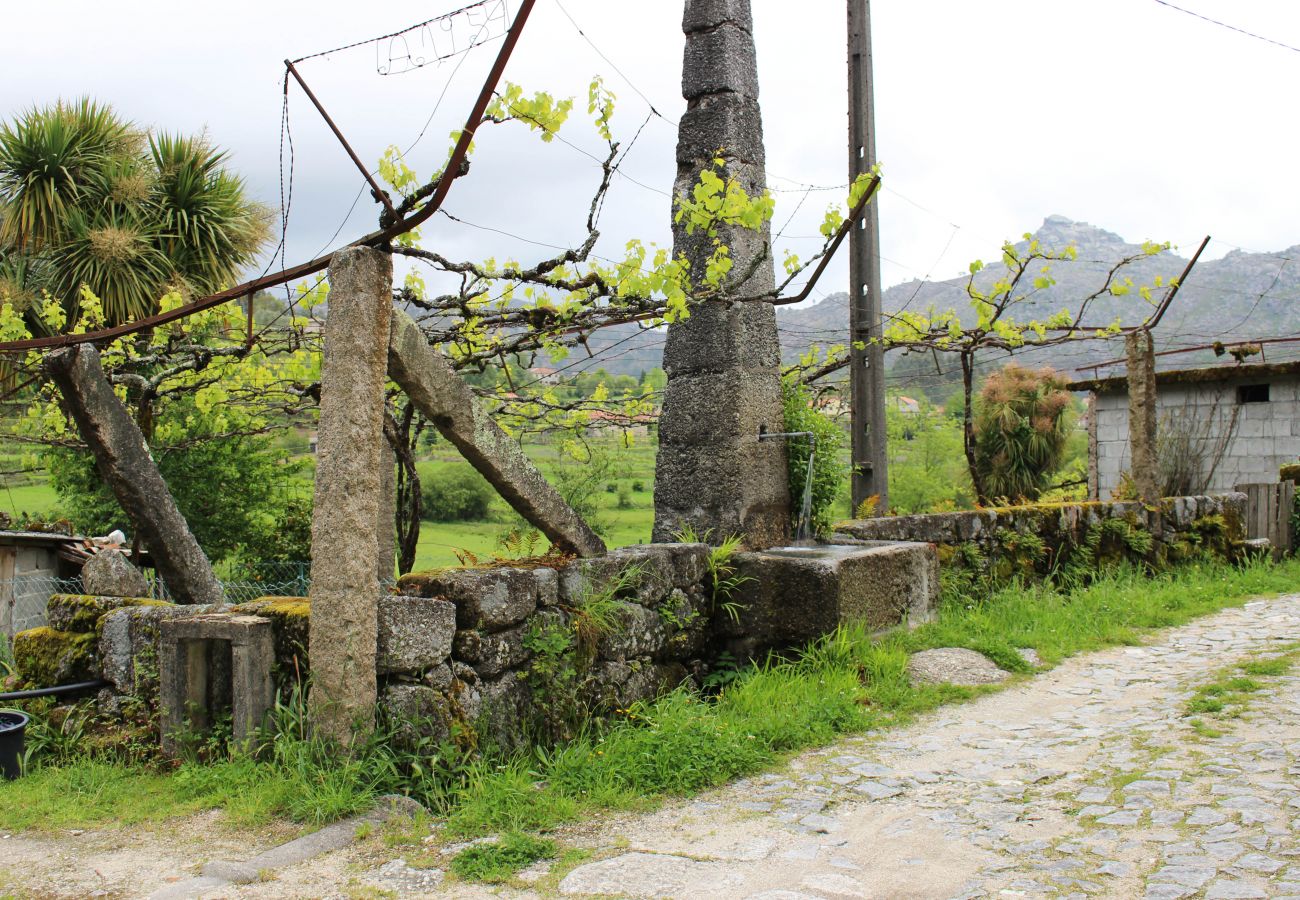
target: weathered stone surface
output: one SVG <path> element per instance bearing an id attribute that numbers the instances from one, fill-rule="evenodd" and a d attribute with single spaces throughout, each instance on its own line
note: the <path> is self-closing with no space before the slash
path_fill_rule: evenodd
<path id="1" fill-rule="evenodd" d="M 664 357 L 668 378 L 656 465 L 656 516 L 653 539 L 665 542 L 687 525 L 714 542 L 741 533 L 750 547 L 759 548 L 782 543 L 789 535 L 789 499 L 784 444 L 758 441 L 760 430 L 783 431 L 779 387 L 779 352 L 773 306 L 765 303 L 709 301 L 669 327 Z M 756 65 L 749 0 L 698 0 L 687 5 L 683 20 L 686 37 L 683 66 L 683 94 L 691 106 L 679 125 L 677 194 L 688 193 L 717 156 L 724 158 L 724 177 L 735 177 L 751 195 L 765 187 Z M 721 224 L 716 237 L 730 249 L 736 281 L 725 286 L 733 296 L 751 296 L 775 289 L 767 224 L 759 232 Z M 712 238 L 679 222 L 674 224 L 674 253 L 685 257 L 697 279 L 713 250 Z M 718 378 L 689 382 L 686 375 L 712 373 Z M 712 428 L 701 427 L 712 417 Z"/>
<path id="2" fill-rule="evenodd" d="M 725 93 L 699 99 L 690 105 L 682 117 L 676 154 L 678 163 L 687 163 L 700 159 L 724 146 L 729 154 L 736 159 L 761 166 L 765 159 L 760 108 L 756 100 L 739 94 Z"/>
<path id="3" fill-rule="evenodd" d="M 1140 500 L 1148 504 L 1157 504 L 1162 496 L 1156 445 L 1157 435 L 1157 394 L 1153 340 L 1150 331 L 1141 330 L 1128 333 L 1125 338 L 1129 400 L 1129 430 L 1132 478 Z"/>
<path id="4" fill-rule="evenodd" d="M 721 892 L 742 880 L 741 875 L 728 866 L 715 862 L 702 862 L 684 856 L 631 852 L 609 859 L 583 865 L 573 870 L 560 882 L 559 890 L 562 895 L 589 895 L 645 897 L 673 897 L 706 896 L 714 892 Z"/>
<path id="5" fill-rule="evenodd" d="M 724 615 L 715 615 L 715 627 L 730 640 L 735 652 L 753 654 L 768 649 L 800 645 L 830 632 L 842 624 L 861 624 L 872 630 L 927 621 L 933 613 L 939 590 L 937 554 L 933 545 L 917 543 L 868 543 L 855 545 L 823 545 L 738 554 L 734 558 L 738 575 L 745 580 L 733 598 L 740 608 L 737 622 Z"/>
<path id="6" fill-rule="evenodd" d="M 168 605 L 163 601 L 153 600 L 146 597 L 130 597 L 57 594 L 50 597 L 46 612 L 48 625 L 54 629 L 70 632 L 86 632 L 97 631 L 101 617 L 111 611 L 129 606 Z"/>
<path id="7" fill-rule="evenodd" d="M 633 603 L 619 603 L 616 615 L 617 624 L 601 635 L 597 643 L 598 656 L 608 660 L 625 660 L 630 658 L 656 655 L 663 651 L 668 641 L 668 632 L 664 621 L 658 611 Z"/>
<path id="8" fill-rule="evenodd" d="M 444 357 L 428 343 L 416 322 L 400 311 L 393 314 L 388 356 L 389 373 L 447 440 L 451 442 L 517 512 L 546 535 L 556 546 L 584 557 L 603 554 L 606 545 L 558 493 L 476 399 L 468 386 L 451 368 Z"/>
<path id="9" fill-rule="evenodd" d="M 104 374 L 97 350 L 88 343 L 52 351 L 45 358 L 45 368 L 57 385 L 81 436 L 93 452 L 96 468 L 145 541 L 159 573 L 175 598 L 185 604 L 220 603 L 221 591 L 208 560 L 189 529 L 152 458 L 143 434 L 118 400 Z"/>
<path id="10" fill-rule="evenodd" d="M 360 725 L 366 729 L 377 700 L 376 666 L 379 545 L 378 527 L 382 481 L 380 471 L 391 298 L 392 257 L 369 247 L 349 247 L 334 254 L 330 267 L 331 296 L 325 328 L 312 531 L 311 634 L 313 686 L 310 695 L 312 716 L 323 733 L 347 745 Z"/>
<path id="11" fill-rule="evenodd" d="M 310 669 L 309 653 L 311 604 L 307 598 L 297 597 L 269 596 L 232 607 L 232 612 L 260 616 L 270 620 L 272 627 L 277 679 L 281 687 L 289 687 L 305 679 Z"/>
<path id="12" fill-rule="evenodd" d="M 450 738 L 452 719 L 450 703 L 444 693 L 432 687 L 420 684 L 390 683 L 383 690 L 380 696 L 381 706 L 392 722 L 398 725 L 397 732 L 398 738 L 408 746 L 413 746 L 420 737 L 431 737 L 439 742 Z"/>
<path id="13" fill-rule="evenodd" d="M 689 101 L 707 95 L 727 92 L 740 94 L 749 98 L 758 98 L 759 90 L 754 42 L 751 33 L 727 21 L 714 28 L 688 32 L 683 69 L 682 96 Z"/>
<path id="14" fill-rule="evenodd" d="M 688 0 L 685 4 L 682 29 L 686 33 L 711 29 L 728 22 L 746 31 L 752 32 L 752 15 L 749 3 L 738 0 Z"/>
<path id="15" fill-rule="evenodd" d="M 119 550 L 105 549 L 92 555 L 82 568 L 81 577 L 83 589 L 86 594 L 108 597 L 134 598 L 147 597 L 150 593 L 148 582 L 143 574 L 129 562 Z"/>
<path id="16" fill-rule="evenodd" d="M 688 670 L 679 663 L 655 663 L 648 659 L 635 659 L 628 661 L 603 661 L 594 665 L 585 687 L 585 694 L 593 709 L 604 711 L 629 708 L 633 703 L 651 700 L 675 688 L 690 677 Z"/>
<path id="17" fill-rule="evenodd" d="M 495 681 L 484 681 L 480 684 L 481 710 L 477 721 L 480 731 L 480 740 L 486 738 L 489 744 L 508 750 L 524 746 L 528 736 L 523 726 L 529 719 L 532 702 L 531 693 L 523 676 L 511 671 Z"/>
<path id="18" fill-rule="evenodd" d="M 397 596 L 384 596 L 379 600 L 378 621 L 378 670 L 380 674 L 399 672 L 419 672 L 444 663 L 450 653 L 456 629 L 456 608 L 451 602 L 434 598 L 421 598 Z"/>
<path id="19" fill-rule="evenodd" d="M 464 630 L 456 633 L 453 648 L 456 659 L 470 663 L 481 678 L 493 678 L 507 670 L 516 668 L 527 661 L 530 654 L 524 646 L 525 626 L 517 627 L 497 632 L 488 632 L 477 630 Z"/>
<path id="20" fill-rule="evenodd" d="M 186 606 L 167 604 L 122 608 L 105 614 L 102 619 L 99 641 L 99 657 L 102 668 L 102 677 L 109 681 L 117 691 L 152 702 L 157 701 L 160 627 L 164 620 L 198 615 L 220 611 L 220 605 Z"/>
<path id="21" fill-rule="evenodd" d="M 42 688 L 87 681 L 99 676 L 99 666 L 95 651 L 96 641 L 93 633 L 66 632 L 46 626 L 19 632 L 13 638 L 12 651 L 16 670 L 25 685 L 35 688 Z"/>
<path id="22" fill-rule="evenodd" d="M 533 613 L 542 602 L 543 593 L 556 591 L 557 580 L 553 578 L 539 577 L 537 570 L 506 567 L 485 568 L 451 568 L 404 576 L 398 584 L 404 593 L 430 597 L 444 597 L 455 605 L 457 623 L 461 629 L 481 628 L 488 630 L 499 630 L 517 624 Z M 555 602 L 553 592 L 549 602 Z"/>
<path id="23" fill-rule="evenodd" d="M 599 594 L 611 591 L 620 579 L 624 582 L 622 588 L 614 591 L 618 597 L 634 600 L 648 606 L 656 606 L 674 589 L 689 591 L 702 583 L 707 574 L 708 546 L 704 544 L 657 543 L 620 548 L 602 557 L 572 562 L 558 574 L 558 600 L 567 605 L 576 605 L 585 595 Z"/>
<path id="24" fill-rule="evenodd" d="M 159 710 L 163 754 L 176 755 L 182 746 L 183 735 L 188 732 L 201 736 L 213 727 L 215 712 L 228 703 L 232 741 L 250 747 L 271 709 L 274 699 L 273 673 L 274 655 L 271 621 L 259 616 L 222 613 L 168 619 L 161 622 L 159 653 Z"/>
<path id="25" fill-rule="evenodd" d="M 1053 568 L 1069 562 L 1072 553 L 1087 541 L 1090 528 L 1110 520 L 1122 520 L 1156 538 L 1149 553 L 1140 556 L 1120 538 L 1105 537 L 1097 557 L 1158 563 L 1177 556 L 1180 544 L 1229 556 L 1244 536 L 1242 525 L 1246 496 L 1236 492 L 1206 497 L 1164 498 L 1154 511 L 1138 501 L 1094 501 L 1070 504 L 1035 504 L 961 512 L 874 518 L 837 523 L 834 540 L 914 541 L 940 544 L 945 564 L 964 565 L 963 559 L 952 557 L 956 545 L 971 543 L 995 573 L 999 566 L 1020 575 L 1045 575 Z M 1031 557 L 1005 553 L 1004 536 L 1008 531 L 1040 537 L 1051 552 Z"/>
<path id="26" fill-rule="evenodd" d="M 909 658 L 907 669 L 910 679 L 915 683 L 933 684 L 946 683 L 961 685 L 975 685 L 997 683 L 1006 680 L 1010 675 L 980 653 L 965 648 L 940 648 L 918 652 Z"/>

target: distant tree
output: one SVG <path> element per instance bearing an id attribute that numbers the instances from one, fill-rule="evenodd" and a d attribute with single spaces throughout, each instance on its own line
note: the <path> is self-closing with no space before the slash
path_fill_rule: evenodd
<path id="1" fill-rule="evenodd" d="M 1067 381 L 1049 368 L 1034 370 L 1011 364 L 987 378 L 975 402 L 974 415 L 976 488 L 981 497 L 1020 500 L 1035 500 L 1049 485 L 1052 476 L 1062 465 L 1073 422 L 1071 398 L 1065 387 Z"/>

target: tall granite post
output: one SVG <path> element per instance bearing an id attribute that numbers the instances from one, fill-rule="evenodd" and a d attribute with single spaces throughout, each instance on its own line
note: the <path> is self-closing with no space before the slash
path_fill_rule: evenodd
<path id="1" fill-rule="evenodd" d="M 335 252 L 329 270 L 331 290 L 324 334 L 312 539 L 310 647 L 312 667 L 310 710 L 317 731 L 348 745 L 356 733 L 370 729 L 377 696 L 376 667 L 380 507 L 383 488 L 380 468 L 384 455 L 383 417 L 391 307 L 392 257 L 371 248 L 354 247 Z"/>
<path id="2" fill-rule="evenodd" d="M 1143 328 L 1126 334 L 1127 375 L 1129 399 L 1129 430 L 1132 478 L 1139 500 L 1152 507 L 1159 503 L 1161 492 L 1156 444 L 1157 430 L 1157 394 L 1154 353 L 1151 333 Z"/>
<path id="3" fill-rule="evenodd" d="M 206 556 L 192 534 L 153 459 L 144 436 L 118 398 L 105 375 L 97 350 L 88 343 L 53 351 L 45 358 L 45 368 L 60 390 L 66 406 L 95 460 L 96 468 L 144 540 L 157 569 L 177 602 L 191 604 L 220 604 L 223 595 Z"/>
<path id="4" fill-rule="evenodd" d="M 715 542 L 733 534 L 742 534 L 748 547 L 759 548 L 784 542 L 789 536 L 790 510 L 785 448 L 782 441 L 759 441 L 760 430 L 782 432 L 779 349 L 774 308 L 769 302 L 730 302 L 718 300 L 695 307 L 690 318 L 670 325 L 663 363 L 668 379 L 660 425 L 656 477 L 654 540 L 666 541 L 686 525 Z M 752 197 L 765 191 L 764 149 L 750 0 L 686 0 L 683 26 L 686 38 L 682 92 L 689 105 L 679 125 L 675 195 L 689 195 L 703 170 L 719 154 L 725 161 L 725 176 L 735 178 Z M 760 295 L 775 288 L 767 225 L 760 232 L 719 225 L 718 238 L 730 248 L 734 274 L 748 279 L 727 289 L 734 298 Z M 693 280 L 702 281 L 706 262 L 713 250 L 711 239 L 701 230 L 688 234 L 684 223 L 674 223 L 674 251 L 690 260 Z"/>

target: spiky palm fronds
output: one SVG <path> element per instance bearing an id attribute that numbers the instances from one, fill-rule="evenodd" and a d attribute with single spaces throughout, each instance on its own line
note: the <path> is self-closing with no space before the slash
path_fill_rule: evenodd
<path id="1" fill-rule="evenodd" d="M 0 243 L 31 253 L 57 242 L 61 237 L 70 212 L 83 204 L 85 187 L 107 160 L 128 153 L 140 139 L 130 124 L 118 118 L 111 109 L 85 98 L 71 103 L 60 102 L 44 108 L 34 108 L 10 124 L 0 126 Z"/>
<path id="2" fill-rule="evenodd" d="M 143 216 L 102 206 L 96 216 L 74 208 L 66 218 L 66 236 L 48 254 L 54 274 L 55 292 L 69 312 L 69 321 L 74 321 L 82 285 L 88 286 L 102 302 L 106 320 L 119 322 L 147 314 L 153 310 L 172 276 L 172 269 L 168 259 L 159 248 L 160 239 L 155 225 Z"/>
<path id="3" fill-rule="evenodd" d="M 1033 370 L 1012 364 L 989 376 L 975 402 L 974 413 L 976 471 L 984 496 L 1016 500 L 1036 498 L 1048 485 L 1054 472 L 1060 468 L 1072 424 L 1070 413 L 1070 395 L 1064 390 L 1065 380 L 1048 368 Z"/>
<path id="4" fill-rule="evenodd" d="M 106 107 L 87 100 L 32 109 L 11 124 L 0 126 L 0 255 L 25 258 L 40 279 L 35 289 L 47 289 L 62 303 L 74 323 L 83 285 L 103 300 L 106 319 L 113 325 L 152 314 L 166 291 L 178 287 L 205 294 L 231 284 L 256 255 L 269 236 L 269 217 L 263 207 L 247 199 L 244 181 L 226 168 L 226 154 L 213 148 L 204 138 L 162 135 L 146 137 Z M 42 332 L 44 323 L 35 321 L 32 328 Z"/>
<path id="5" fill-rule="evenodd" d="M 175 135 L 159 135 L 150 137 L 150 153 L 157 176 L 155 201 L 162 249 L 178 276 L 200 293 L 215 291 L 231 281 L 255 256 L 269 234 L 267 219 L 263 208 L 247 199 L 244 181 L 224 167 L 227 154 L 210 146 L 205 139 Z"/>

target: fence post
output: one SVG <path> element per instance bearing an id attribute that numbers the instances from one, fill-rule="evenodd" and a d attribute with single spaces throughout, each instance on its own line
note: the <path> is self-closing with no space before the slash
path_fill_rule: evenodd
<path id="1" fill-rule="evenodd" d="M 1236 491 L 1246 494 L 1247 498 L 1245 527 L 1247 539 L 1267 538 L 1271 544 L 1273 558 L 1278 559 L 1293 548 L 1294 538 L 1291 519 L 1295 493 L 1295 484 L 1289 481 L 1269 483 L 1240 484 L 1235 487 Z"/>

